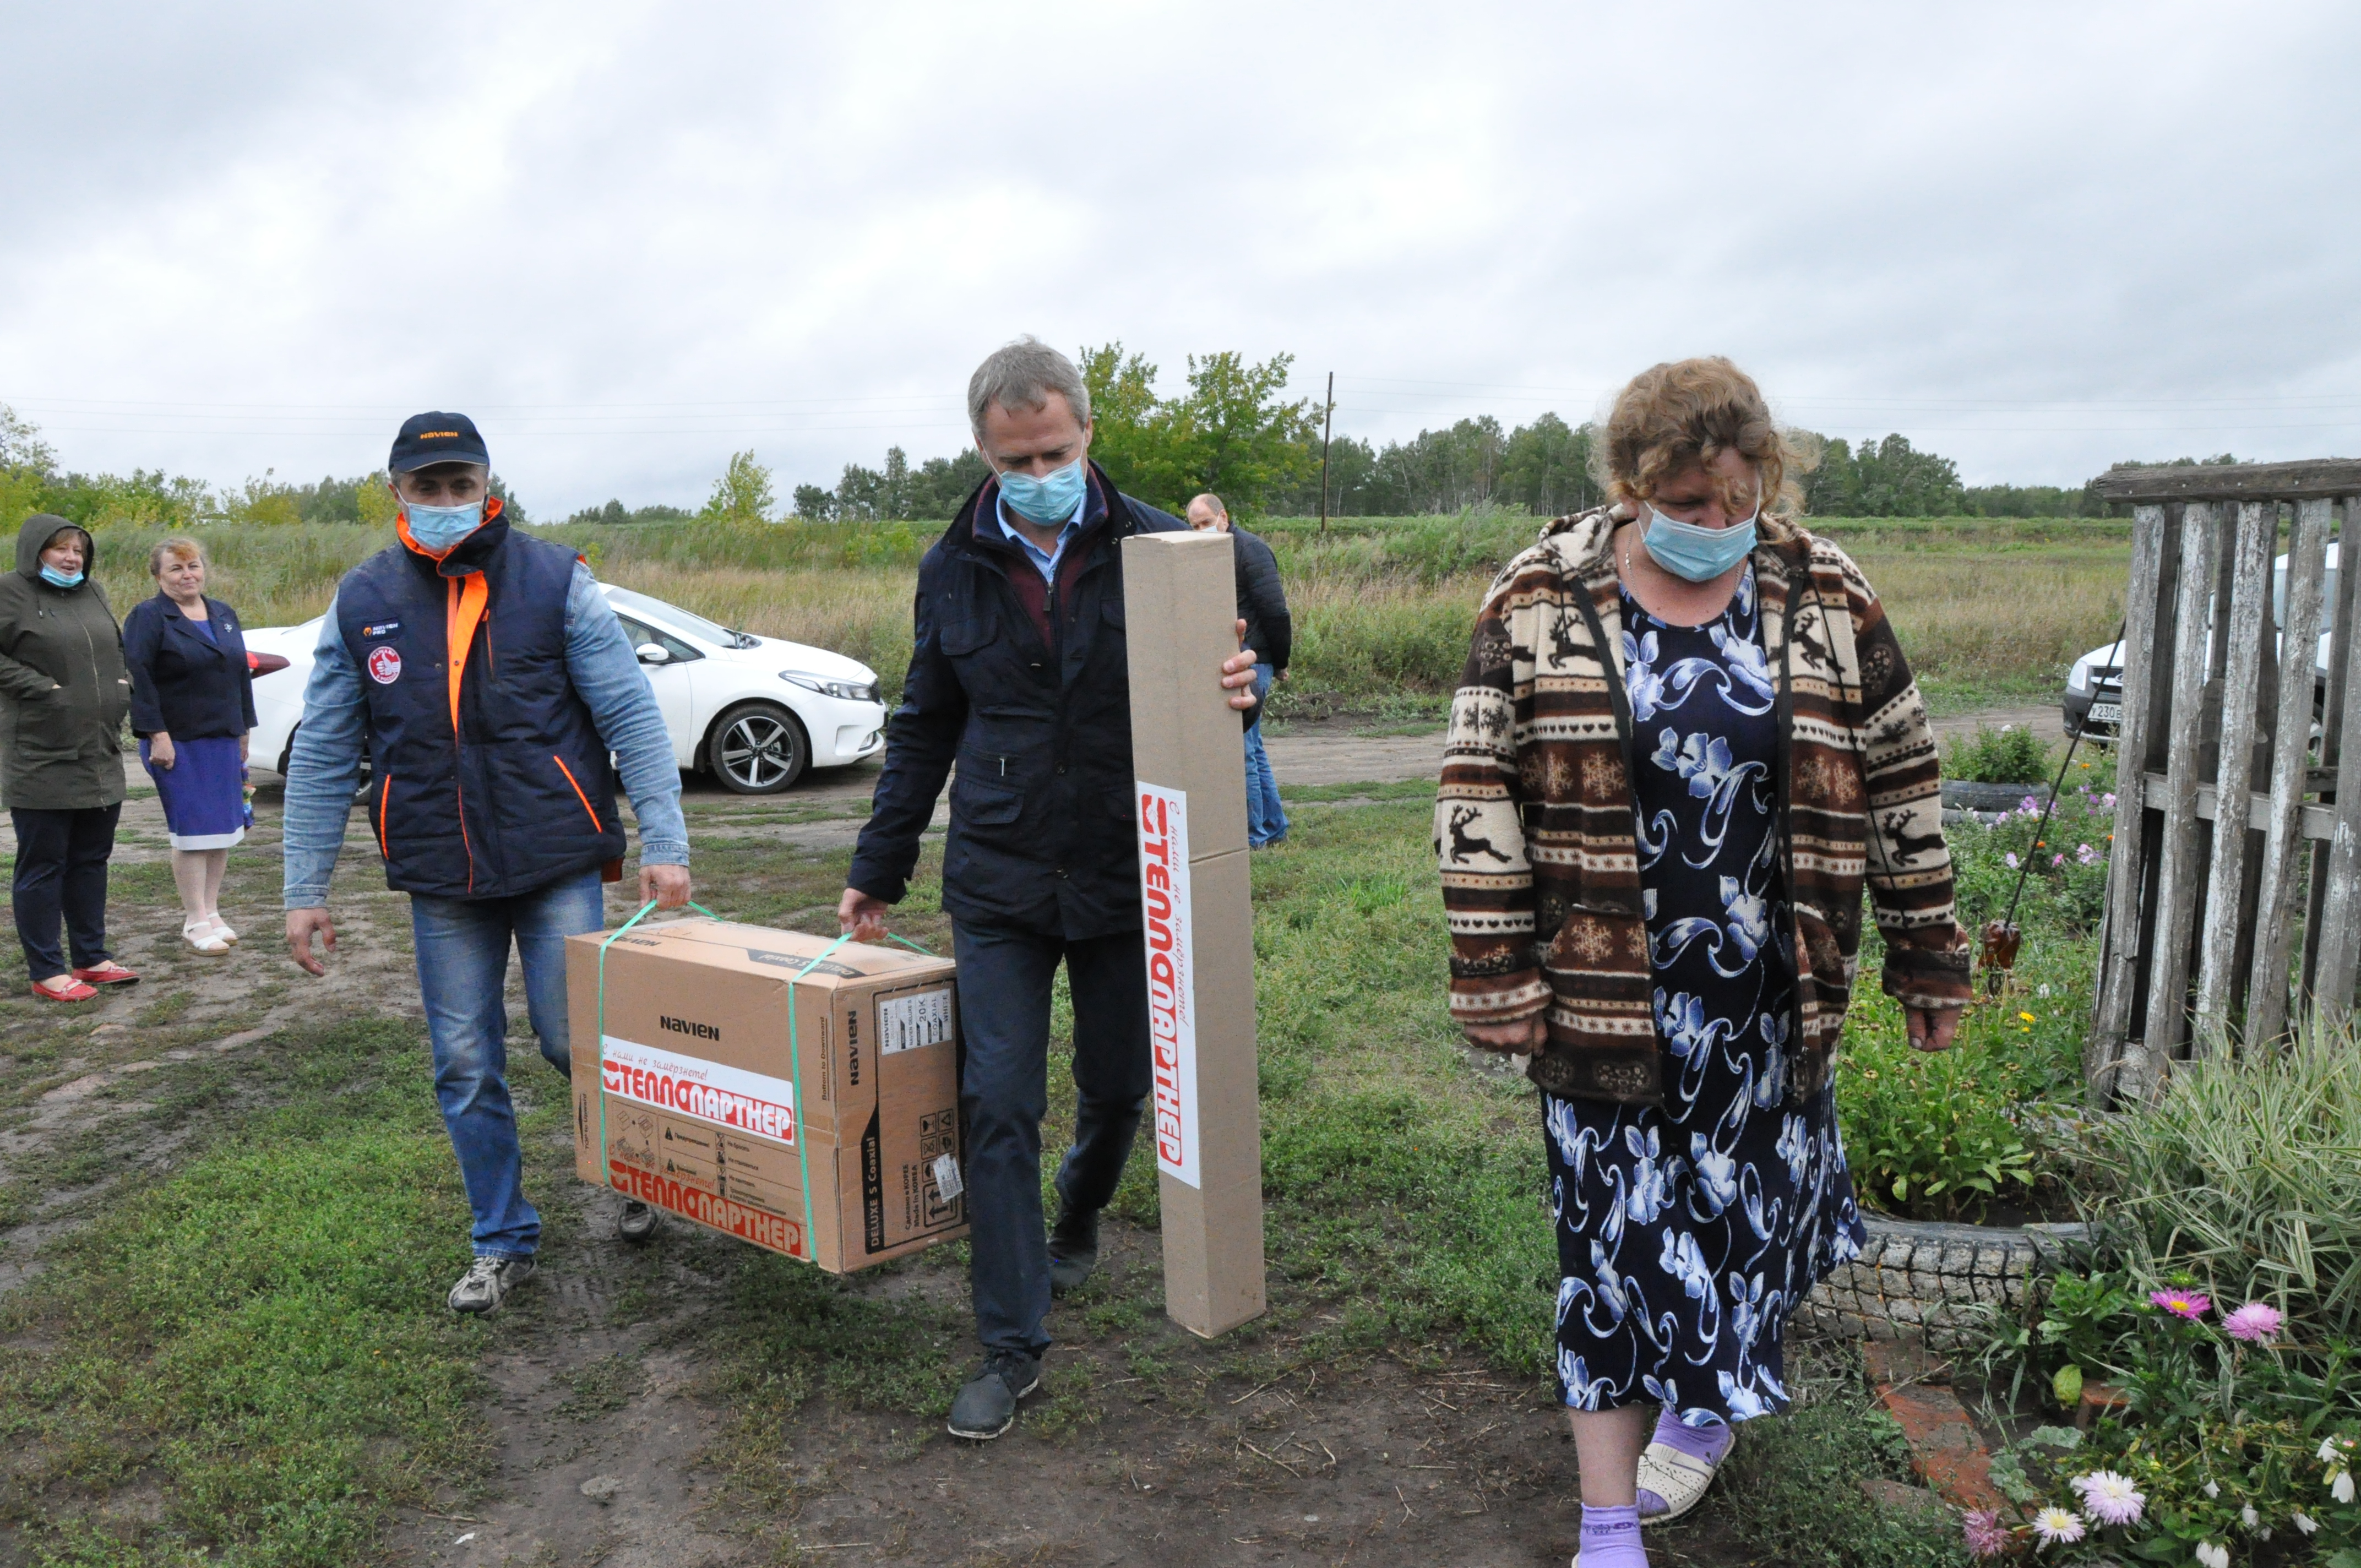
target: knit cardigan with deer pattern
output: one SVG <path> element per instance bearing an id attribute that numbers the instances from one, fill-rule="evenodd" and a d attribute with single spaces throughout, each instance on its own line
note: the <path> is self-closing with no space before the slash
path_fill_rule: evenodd
<path id="1" fill-rule="evenodd" d="M 1436 847 L 1452 939 L 1450 1013 L 1460 1025 L 1510 1023 L 1546 1014 L 1547 1042 L 1527 1069 L 1540 1088 L 1564 1097 L 1663 1104 L 1664 1077 L 1635 833 L 1633 722 L 1627 696 L 1613 527 L 1629 514 L 1604 508 L 1555 521 L 1499 575 L 1485 598 L 1453 710 L 1435 818 Z M 1883 991 L 1911 1007 L 1958 1007 L 1970 998 L 1969 946 L 1955 919 L 1952 867 L 1940 830 L 1938 758 L 1924 705 L 1879 599 L 1846 553 L 1792 522 L 1764 517 L 1752 556 L 1765 652 L 1778 691 L 1777 846 L 1785 930 L 1765 957 L 1795 969 L 1786 1093 L 1795 1099 L 1825 1086 L 1855 979 L 1865 885 L 1885 945 Z"/>

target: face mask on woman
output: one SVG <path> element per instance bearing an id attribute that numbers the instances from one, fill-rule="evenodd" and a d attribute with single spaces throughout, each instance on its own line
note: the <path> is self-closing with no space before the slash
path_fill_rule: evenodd
<path id="1" fill-rule="evenodd" d="M 1693 582 L 1708 582 L 1732 569 L 1750 554 L 1756 542 L 1759 511 L 1719 530 L 1671 520 L 1650 506 L 1650 520 L 1642 540 L 1648 554 L 1660 566 L 1675 576 Z"/>
<path id="2" fill-rule="evenodd" d="M 44 562 L 38 568 L 39 574 L 43 580 L 58 587 L 70 589 L 78 586 L 84 580 L 85 574 L 80 569 L 68 574 Z"/>
<path id="3" fill-rule="evenodd" d="M 1041 527 L 1061 524 L 1071 519 L 1082 499 L 1085 485 L 1083 461 L 1079 459 L 1039 478 L 1016 471 L 999 474 L 1002 499 L 1021 517 Z"/>
<path id="4" fill-rule="evenodd" d="M 480 501 L 467 506 L 435 507 L 405 502 L 406 518 L 411 536 L 424 550 L 438 553 L 449 550 L 482 524 L 484 505 Z"/>

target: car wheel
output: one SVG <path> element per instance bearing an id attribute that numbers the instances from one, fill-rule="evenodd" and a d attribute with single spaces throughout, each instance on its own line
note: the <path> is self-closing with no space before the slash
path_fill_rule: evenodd
<path id="1" fill-rule="evenodd" d="M 716 721 L 706 746 L 711 770 L 727 789 L 741 795 L 769 795 L 785 791 L 800 779 L 809 765 L 812 749 L 800 721 L 792 712 L 769 703 L 752 702 L 729 709 Z"/>
<path id="2" fill-rule="evenodd" d="M 356 798 L 371 795 L 374 785 L 372 765 L 365 751 L 356 783 Z M 291 762 L 295 734 L 301 729 L 300 722 L 290 730 L 288 739 L 275 764 L 275 769 L 284 781 Z"/>

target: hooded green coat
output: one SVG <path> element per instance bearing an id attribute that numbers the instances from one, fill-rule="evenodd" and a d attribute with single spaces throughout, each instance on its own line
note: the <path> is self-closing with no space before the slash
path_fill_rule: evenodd
<path id="1" fill-rule="evenodd" d="M 39 552 L 60 529 L 75 526 L 57 516 L 38 513 L 25 521 L 17 542 L 16 571 L 0 576 L 0 804 L 11 809 L 85 809 L 116 805 L 126 796 L 121 736 L 132 693 L 118 624 L 88 562 L 82 582 L 69 590 L 56 587 L 39 577 Z"/>

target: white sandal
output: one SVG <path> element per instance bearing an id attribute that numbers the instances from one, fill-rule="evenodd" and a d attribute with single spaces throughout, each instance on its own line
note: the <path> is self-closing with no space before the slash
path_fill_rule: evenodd
<path id="1" fill-rule="evenodd" d="M 1638 1469 L 1638 1488 L 1662 1498 L 1666 1505 L 1664 1512 L 1642 1512 L 1641 1519 L 1643 1525 L 1657 1525 L 1675 1519 L 1695 1508 L 1703 1499 L 1720 1466 L 1734 1451 L 1736 1433 L 1731 1428 L 1731 1442 L 1718 1461 L 1710 1462 L 1689 1455 L 1664 1442 L 1651 1442 L 1642 1455 Z"/>
<path id="2" fill-rule="evenodd" d="M 238 943 L 240 936 L 217 915 L 209 918 L 209 923 L 216 936 L 225 942 L 233 946 Z"/>
<path id="3" fill-rule="evenodd" d="M 183 941 L 196 953 L 206 956 L 226 956 L 230 951 L 230 943 L 216 931 L 211 922 L 185 922 L 182 932 Z"/>

